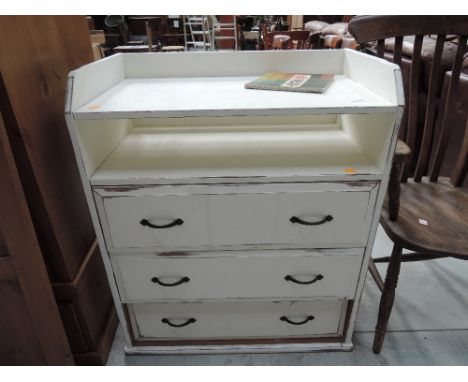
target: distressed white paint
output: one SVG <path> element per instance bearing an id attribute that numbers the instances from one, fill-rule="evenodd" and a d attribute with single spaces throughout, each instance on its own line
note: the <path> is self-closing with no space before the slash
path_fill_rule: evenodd
<path id="1" fill-rule="evenodd" d="M 108 186 L 93 187 L 94 192 L 101 197 L 126 196 L 140 196 L 144 195 L 153 196 L 164 196 L 171 195 L 175 196 L 200 195 L 210 195 L 214 194 L 225 195 L 235 194 L 261 194 L 284 193 L 318 192 L 353 191 L 368 192 L 374 189 L 379 182 L 369 181 L 356 182 L 352 181 L 346 182 L 329 182 L 325 181 L 294 183 L 296 182 L 280 183 L 271 182 L 261 184 L 245 182 L 241 184 L 228 182 L 215 184 L 206 184 L 202 183 L 198 184 L 176 185 L 138 185 Z"/>
<path id="2" fill-rule="evenodd" d="M 345 114 L 341 115 L 341 125 L 350 138 L 359 145 L 361 152 L 365 154 L 370 162 L 378 169 L 380 174 L 383 174 L 388 158 L 389 149 L 393 134 L 395 123 L 396 113 L 381 113 L 378 117 L 361 114 Z"/>
<path id="3" fill-rule="evenodd" d="M 349 176 L 349 169 L 353 170 L 352 175 L 381 175 L 381 171 L 361 147 L 359 141 L 354 139 L 341 128 L 306 131 L 298 131 L 293 129 L 260 131 L 242 129 L 238 131 L 226 131 L 222 130 L 205 132 L 195 129 L 191 131 L 161 132 L 150 129 L 134 129 L 119 145 L 93 175 L 90 181 L 94 184 L 128 184 L 138 182 L 142 184 L 156 182 L 160 179 L 175 179 L 217 177 L 281 177 L 291 175 L 302 177 L 311 177 L 323 175 L 336 175 L 345 178 Z M 390 129 L 383 127 L 380 132 L 383 137 Z"/>
<path id="4" fill-rule="evenodd" d="M 70 72 L 69 76 L 73 81 L 69 85 L 70 96 L 67 102 L 67 111 L 72 112 L 81 107 L 92 99 L 111 88 L 126 78 L 124 67 L 124 59 L 123 55 L 114 55 L 104 59 L 93 62 L 82 67 L 74 71 Z"/>
<path id="5" fill-rule="evenodd" d="M 275 92 L 275 97 L 270 96 L 272 91 L 245 89 L 243 85 L 256 79 L 259 75 L 246 77 L 198 77 L 139 79 L 126 79 L 92 100 L 74 113 L 75 119 L 116 118 L 179 117 L 184 116 L 204 116 L 280 114 L 285 109 L 288 114 L 315 114 L 336 113 L 338 108 L 344 108 L 343 112 L 395 111 L 395 105 L 345 76 L 336 74 L 331 85 L 322 93 Z"/>
<path id="6" fill-rule="evenodd" d="M 371 257 L 372 251 L 379 222 L 381 211 L 388 185 L 393 156 L 398 138 L 398 133 L 403 113 L 403 106 L 398 110 L 395 120 L 395 123 L 391 142 L 387 158 L 387 163 L 376 200 L 369 205 L 373 210 L 373 214 L 371 222 L 371 228 L 369 233 L 368 240 L 361 267 L 361 270 L 358 282 L 357 290 L 352 311 L 350 316 L 348 330 L 345 338 L 345 342 L 351 342 L 359 305 L 364 287 L 369 261 Z M 398 74 L 396 82 L 397 91 L 399 102 L 403 105 L 403 85 L 400 71 L 398 70 Z"/>
<path id="7" fill-rule="evenodd" d="M 131 127 L 131 121 L 124 119 L 116 120 L 110 119 L 108 120 L 95 120 L 83 122 L 79 120 L 75 121 L 76 127 L 76 133 L 79 146 L 82 151 L 82 156 L 87 176 L 91 177 L 99 167 L 108 157 L 111 153 L 121 142 L 127 135 Z"/>
<path id="8" fill-rule="evenodd" d="M 181 303 L 135 304 L 130 306 L 136 323 L 134 335 L 139 339 L 173 339 L 177 338 L 196 339 L 262 338 L 276 338 L 327 336 L 337 336 L 344 304 L 344 300 L 330 300 L 304 301 L 239 302 L 223 303 Z M 181 324 L 194 317 L 197 322 L 181 328 L 174 328 L 162 322 L 162 318 L 166 318 L 175 324 Z M 314 319 L 302 325 L 292 325 L 279 319 L 284 315 L 292 321 L 299 322 L 312 315 Z"/>
<path id="9" fill-rule="evenodd" d="M 71 107 L 75 118 L 131 118 L 157 116 L 257 115 L 285 114 L 318 114 L 329 113 L 394 111 L 397 106 L 394 85 L 394 66 L 347 50 L 313 51 L 196 53 L 158 54 L 127 54 L 85 66 L 82 70 L 74 72 L 74 76 L 79 76 L 78 102 L 74 102 Z M 301 94 L 282 92 L 272 98 L 269 91 L 255 91 L 244 89 L 243 84 L 267 71 L 330 73 L 336 74 L 336 80 L 324 94 Z M 366 79 L 360 66 L 364 66 L 366 72 L 373 73 L 378 71 L 378 75 Z M 103 79 L 92 84 L 86 83 L 90 78 L 102 75 Z M 108 87 L 104 92 L 103 85 Z"/>
<path id="10" fill-rule="evenodd" d="M 90 212 L 91 217 L 95 230 L 96 236 L 103 262 L 117 314 L 122 328 L 125 341 L 129 345 L 131 344 L 130 329 L 127 323 L 123 306 L 120 302 L 120 296 L 115 281 L 111 264 L 100 225 L 100 223 L 89 179 L 87 175 L 77 134 L 77 127 L 73 118 L 68 109 L 70 98 L 66 104 L 65 117 L 73 148 L 76 157 L 79 173 L 83 184 L 83 188 Z M 73 77 L 70 77 L 69 85 L 72 90 L 73 87 Z M 69 88 L 69 95 L 71 93 Z"/>
<path id="11" fill-rule="evenodd" d="M 313 52 L 296 50 L 297 51 L 261 51 L 215 52 L 197 52 L 173 53 L 125 54 L 123 63 L 125 68 L 125 72 L 128 78 L 180 77 L 220 77 L 229 75 L 238 76 L 253 76 L 266 71 L 283 71 L 325 73 L 339 74 L 343 72 L 344 53 L 338 50 L 334 51 L 317 51 Z"/>
<path id="12" fill-rule="evenodd" d="M 126 250 L 138 248 L 150 249 L 212 247 L 235 245 L 257 245 L 274 244 L 319 248 L 361 247 L 365 245 L 369 224 L 368 206 L 372 197 L 371 192 L 362 192 L 357 189 L 348 191 L 315 191 L 313 186 L 299 192 L 287 185 L 278 186 L 278 192 L 272 192 L 266 185 L 262 187 L 257 186 L 255 191 L 241 193 L 237 187 L 225 190 L 225 194 L 217 194 L 206 185 L 203 194 L 169 195 L 151 195 L 151 189 L 135 190 L 130 197 L 123 193 L 117 196 L 103 198 L 103 209 L 101 213 L 101 220 L 106 237 L 108 248 Z M 295 216 L 309 222 L 321 221 L 326 215 L 331 215 L 334 219 L 321 225 L 308 226 L 290 222 L 290 218 Z M 166 225 L 177 219 L 182 219 L 184 223 L 167 229 L 157 229 L 141 225 L 142 218 L 156 225 Z"/>
<path id="13" fill-rule="evenodd" d="M 403 106 L 403 98 L 400 97 L 398 86 L 395 86 L 396 78 L 395 73 L 400 71 L 399 67 L 395 64 L 389 62 L 367 54 L 363 54 L 355 50 L 345 49 L 344 51 L 343 74 L 377 94 L 379 94 L 393 105 Z"/>
<path id="14" fill-rule="evenodd" d="M 125 346 L 125 352 L 128 354 L 159 354 L 163 355 L 188 354 L 228 354 L 275 353 L 305 353 L 327 351 L 344 351 L 348 352 L 353 350 L 353 345 L 351 341 L 343 342 L 332 341 L 328 342 L 314 342 L 312 338 L 310 341 L 305 343 L 292 341 L 290 342 L 258 344 L 229 344 L 229 343 L 217 345 L 208 344 L 198 345 L 184 345 L 178 344 L 170 346 L 169 345 L 157 346 L 150 345 L 148 346 Z"/>
<path id="15" fill-rule="evenodd" d="M 77 131 L 87 172 L 93 185 L 184 183 L 194 183 L 214 178 L 266 178 L 272 180 L 295 177 L 297 181 L 319 180 L 320 177 L 333 176 L 340 180 L 357 179 L 381 179 L 394 124 L 394 113 L 384 113 L 381 119 L 371 114 L 332 115 L 281 117 L 262 117 L 156 118 L 137 120 L 77 120 Z"/>
<path id="16" fill-rule="evenodd" d="M 143 302 L 169 300 L 185 300 L 275 298 L 291 299 L 317 297 L 334 297 L 353 298 L 362 257 L 364 249 L 346 249 L 348 250 L 272 251 L 259 250 L 255 251 L 196 252 L 168 253 L 161 255 L 130 255 L 114 256 L 112 260 L 121 296 L 123 302 Z M 190 280 L 177 286 L 164 286 L 151 281 L 155 277 L 166 283 L 174 283 L 187 276 Z M 284 279 L 289 275 L 300 281 L 312 281 L 319 275 L 324 277 L 311 284 L 301 285 Z"/>
<path id="17" fill-rule="evenodd" d="M 337 50 L 331 51 L 259 52 L 117 55 L 79 69 L 70 75 L 66 106 L 66 117 L 110 286 L 124 333 L 128 353 L 143 352 L 168 353 L 348 350 L 352 348 L 351 338 L 388 177 L 403 105 L 401 74 L 395 65 L 355 52 Z M 224 261 L 250 259 L 254 269 L 260 269 L 262 252 L 277 265 L 272 273 L 310 261 L 316 266 L 333 258 L 341 264 L 327 268 L 334 272 L 345 269 L 344 263 L 353 258 L 360 265 L 357 280 L 348 295 L 354 302 L 349 323 L 345 322 L 347 303 L 341 292 L 328 292 L 339 284 L 321 292 L 319 299 L 334 293 L 327 302 L 340 301 L 340 309 L 328 310 L 327 325 L 337 321 L 334 333 L 342 333 L 345 337 L 329 343 L 235 344 L 211 345 L 131 346 L 130 330 L 137 330 L 136 319 L 130 308 L 130 327 L 128 327 L 115 277 L 123 276 L 114 270 L 110 262 L 126 261 L 125 269 L 139 274 L 153 266 L 138 265 L 140 259 L 167 259 L 160 254 L 148 255 L 148 248 L 112 248 L 111 241 L 104 200 L 129 198 L 192 200 L 217 201 L 207 203 L 201 215 L 208 219 L 208 244 L 181 248 L 191 252 L 190 258 L 205 263 L 205 257 L 216 257 L 205 268 L 228 269 Z M 202 91 L 188 109 L 184 105 L 183 94 L 170 94 L 151 110 L 143 110 L 136 103 L 141 94 L 124 89 L 126 84 L 143 84 L 140 89 L 158 90 L 161 83 L 185 82 L 196 88 L 201 77 L 214 77 L 204 83 L 224 85 L 226 77 L 236 78 L 228 83 L 234 93 L 240 91 L 236 84 L 240 77 L 255 77 L 266 71 L 312 72 L 333 73 L 337 75 L 335 86 L 347 86 L 331 98 L 324 94 L 301 99 L 302 104 L 295 105 L 290 94 L 268 92 L 268 101 L 257 91 L 258 107 L 228 96 L 229 107 L 217 103 L 214 90 L 207 89 L 214 107 L 205 108 Z M 275 199 L 277 215 L 265 214 L 269 228 L 278 216 L 285 216 L 294 207 L 304 208 L 300 196 L 326 194 L 320 204 L 331 209 L 338 203 L 328 195 L 334 194 L 369 195 L 364 207 L 340 207 L 348 217 L 345 225 L 335 230 L 333 243 L 342 243 L 343 247 L 365 247 L 364 253 L 345 256 L 341 250 L 323 261 L 326 250 L 316 250 L 313 257 L 296 249 L 303 247 L 315 248 L 323 237 L 296 242 L 287 238 L 295 236 L 281 229 L 285 243 L 270 234 L 258 233 L 271 241 L 251 244 L 235 244 L 253 236 L 243 226 L 242 214 L 255 222 L 271 205 L 261 200 Z M 229 325 L 232 308 L 242 305 L 239 328 L 227 331 L 235 338 L 256 337 L 245 330 L 250 322 L 258 323 L 256 311 L 268 321 L 263 338 L 288 338 L 269 314 L 274 306 L 280 306 L 274 315 L 283 314 L 293 297 L 279 297 L 283 302 L 275 303 L 272 294 L 256 298 L 226 297 L 232 289 L 221 288 L 218 296 L 209 302 L 184 304 L 184 300 L 203 301 L 207 294 L 205 281 L 200 293 L 205 296 L 176 298 L 171 305 L 163 297 L 149 298 L 153 302 L 131 305 L 148 311 L 138 316 L 139 323 L 145 324 L 149 335 L 167 339 L 200 338 L 225 338 L 221 331 L 209 333 L 204 329 L 193 337 L 161 332 L 152 319 L 163 313 L 197 312 L 205 323 L 220 317 L 220 325 Z M 346 241 L 346 231 L 358 224 L 363 208 L 365 217 L 358 246 Z M 147 136 L 152 143 L 146 148 L 138 142 L 127 152 L 131 155 L 115 161 L 136 135 Z M 207 145 L 208 159 L 198 155 L 196 145 Z M 105 100 L 104 106 L 119 106 L 102 113 L 103 104 L 92 104 L 97 99 Z M 158 271 L 175 269 L 173 263 L 154 266 Z M 175 241 L 163 250 L 173 252 L 181 249 Z M 238 203 L 224 203 L 230 195 L 234 189 Z M 298 303 L 309 307 L 313 292 Z M 349 147 L 354 147 L 361 156 L 352 160 Z M 284 249 L 285 257 L 275 257 L 273 249 Z M 264 272 L 265 267 L 251 274 L 262 274 L 262 280 L 270 280 Z M 356 95 L 364 95 L 361 106 L 354 105 Z M 241 153 L 226 161 L 229 149 Z M 328 332 L 324 324 L 319 324 L 315 332 Z M 202 269 L 198 262 L 193 266 L 184 266 L 189 270 Z M 192 161 L 182 158 L 187 151 L 194 157 Z M 171 169 L 161 165 L 164 155 Z M 312 337 L 309 332 L 291 338 Z M 80 114 L 77 110 L 86 106 L 91 109 Z M 209 139 L 209 135 L 218 136 L 218 143 Z M 280 166 L 290 159 L 294 166 Z M 231 231 L 236 232 L 233 240 L 226 232 Z M 152 108 L 153 99 L 143 101 Z M 91 184 L 100 185 L 93 194 Z M 242 151 L 242 147 L 251 143 L 249 150 Z M 309 206 L 308 214 L 318 212 Z M 120 87 L 125 91 L 111 93 Z M 183 118 L 162 118 L 175 115 Z M 121 103 L 120 95 L 128 99 Z M 343 145 L 337 145 L 340 135 Z"/>

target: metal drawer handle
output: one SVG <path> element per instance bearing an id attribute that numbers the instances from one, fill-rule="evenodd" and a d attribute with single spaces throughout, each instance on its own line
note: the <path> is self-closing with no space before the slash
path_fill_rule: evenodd
<path id="1" fill-rule="evenodd" d="M 183 277 L 179 280 L 173 283 L 166 283 L 162 281 L 157 277 L 154 277 L 150 280 L 153 282 L 165 287 L 172 287 L 177 286 L 190 281 L 190 278 L 188 277 Z"/>
<path id="2" fill-rule="evenodd" d="M 169 228 L 179 225 L 181 225 L 185 222 L 182 219 L 178 218 L 179 219 L 176 219 L 172 222 L 166 225 L 155 225 L 151 223 L 146 219 L 142 219 L 140 222 L 141 225 L 156 229 L 160 229 Z"/>
<path id="3" fill-rule="evenodd" d="M 291 217 L 290 220 L 291 223 L 297 223 L 303 225 L 313 226 L 317 225 L 321 225 L 325 223 L 329 222 L 333 220 L 333 216 L 329 215 L 326 215 L 322 220 L 315 222 L 308 222 L 301 219 L 295 216 Z"/>
<path id="4" fill-rule="evenodd" d="M 284 280 L 288 281 L 295 282 L 293 283 L 304 285 L 309 285 L 314 283 L 318 281 L 323 279 L 324 277 L 323 275 L 319 274 L 313 279 L 309 281 L 301 281 L 296 279 L 290 275 L 285 276 Z"/>
<path id="5" fill-rule="evenodd" d="M 292 321 L 290 320 L 285 316 L 281 316 L 280 319 L 282 321 L 284 321 L 292 325 L 302 325 L 306 323 L 315 319 L 315 317 L 311 315 L 307 317 L 303 321 L 297 322 Z"/>
<path id="6" fill-rule="evenodd" d="M 178 328 L 183 327 L 184 327 L 191 324 L 196 322 L 196 320 L 195 318 L 191 318 L 186 321 L 185 323 L 179 324 L 175 324 L 169 321 L 169 319 L 165 318 L 164 317 L 161 321 L 166 324 L 172 327 Z"/>

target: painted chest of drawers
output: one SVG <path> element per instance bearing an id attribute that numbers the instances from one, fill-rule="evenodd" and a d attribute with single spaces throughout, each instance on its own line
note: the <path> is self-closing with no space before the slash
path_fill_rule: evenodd
<path id="1" fill-rule="evenodd" d="M 352 50 L 318 51 L 213 52 L 116 55 L 80 68 L 70 74 L 65 114 L 85 190 L 129 353 L 300 351 L 352 349 L 352 333 L 385 191 L 403 105 L 401 75 L 397 66 Z M 278 92 L 243 89 L 245 83 L 267 71 L 334 73 L 334 83 L 322 94 Z"/>

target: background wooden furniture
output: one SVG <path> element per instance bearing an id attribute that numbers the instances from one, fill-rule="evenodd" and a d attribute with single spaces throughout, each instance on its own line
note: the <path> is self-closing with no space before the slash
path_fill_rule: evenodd
<path id="1" fill-rule="evenodd" d="M 303 31 L 296 30 L 294 31 L 284 31 L 264 32 L 264 37 L 265 49 L 308 49 L 308 40 L 310 32 L 308 31 Z M 283 48 L 272 46 L 275 40 L 275 36 L 279 36 L 288 36 L 289 38 L 288 44 Z"/>
<path id="2" fill-rule="evenodd" d="M 94 60 L 98 60 L 104 58 L 105 56 L 105 50 L 104 46 L 106 42 L 105 33 L 103 30 L 90 30 L 89 32 Z"/>
<path id="3" fill-rule="evenodd" d="M 271 49 L 288 49 L 291 41 L 291 37 L 283 34 L 278 34 L 272 37 Z"/>
<path id="4" fill-rule="evenodd" d="M 403 36 L 415 35 L 414 49 L 412 55 L 409 89 L 409 100 L 407 104 L 406 139 L 411 151 L 403 146 L 403 151 L 396 153 L 389 186 L 387 203 L 382 212 L 381 223 L 389 236 L 394 242 L 394 247 L 390 258 L 376 259 L 375 261 L 390 261 L 381 297 L 373 349 L 378 354 L 382 347 L 394 299 L 401 261 L 417 261 L 450 256 L 468 260 L 468 196 L 465 190 L 455 187 L 462 184 L 468 168 L 468 127 L 465 131 L 465 138 L 450 179 L 440 177 L 440 172 L 446 151 L 451 129 L 451 107 L 458 88 L 462 62 L 467 43 L 468 27 L 468 16 L 363 16 L 353 18 L 348 28 L 360 44 L 377 40 L 377 55 L 383 59 L 386 38 L 395 37 L 394 63 L 401 64 Z M 430 34 L 438 35 L 432 61 L 423 132 L 417 140 L 418 94 L 420 75 L 420 56 L 424 36 Z M 447 34 L 458 34 L 458 46 L 447 89 L 437 110 L 435 101 L 439 88 L 439 79 L 441 75 L 441 58 Z M 407 171 L 403 176 L 401 186 L 400 179 L 403 168 L 411 152 L 415 159 L 414 173 Z M 434 134 L 438 114 L 442 129 L 436 138 Z M 406 255 L 402 255 L 403 247 L 416 252 Z M 372 268 L 375 278 L 379 278 Z M 411 173 L 412 179 L 408 179 Z"/>
<path id="5" fill-rule="evenodd" d="M 117 55 L 71 72 L 66 116 L 85 190 L 129 352 L 185 352 L 351 350 L 353 329 L 386 187 L 403 106 L 400 71 L 396 65 L 350 50 L 320 51 L 283 51 Z M 257 91 L 242 86 L 267 71 L 306 72 L 312 68 L 318 73 L 332 73 L 336 77 L 323 94 Z"/>
<path id="6" fill-rule="evenodd" d="M 0 330 L 0 365 L 74 365 L 73 358 L 49 280 L 47 272 L 31 218 L 2 117 L 0 112 L 0 278 L 0 299 L 1 307 Z"/>
<path id="7" fill-rule="evenodd" d="M 95 235 L 82 189 L 72 148 L 63 115 L 63 106 L 66 93 L 67 77 L 70 70 L 93 61 L 86 17 L 2 16 L 0 22 L 0 70 L 4 79 L 0 83 L 0 108 L 12 149 L 50 282 L 44 289 L 52 287 L 75 361 L 80 364 L 104 364 L 117 326 L 117 321 L 99 250 L 96 245 Z"/>

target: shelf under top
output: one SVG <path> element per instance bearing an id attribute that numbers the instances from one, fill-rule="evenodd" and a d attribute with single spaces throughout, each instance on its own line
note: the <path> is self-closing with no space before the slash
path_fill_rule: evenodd
<path id="1" fill-rule="evenodd" d="M 140 132 L 135 128 L 113 151 L 89 180 L 95 185 L 138 184 L 157 183 L 160 179 L 187 179 L 249 177 L 298 177 L 368 175 L 378 178 L 382 173 L 368 158 L 357 144 L 341 129 L 322 131 L 298 131 L 246 132 L 190 133 L 149 133 L 144 129 Z"/>
<path id="2" fill-rule="evenodd" d="M 259 76 L 239 77 L 204 77 L 141 79 L 125 79 L 77 110 L 73 112 L 74 119 L 95 119 L 130 118 L 204 116 L 316 114 L 339 113 L 361 113 L 392 112 L 397 106 L 374 92 L 343 75 L 336 75 L 332 83 L 322 94 L 245 89 L 244 84 L 253 80 Z"/>

